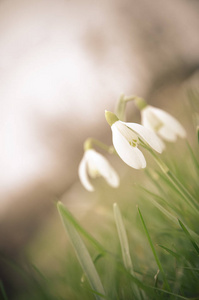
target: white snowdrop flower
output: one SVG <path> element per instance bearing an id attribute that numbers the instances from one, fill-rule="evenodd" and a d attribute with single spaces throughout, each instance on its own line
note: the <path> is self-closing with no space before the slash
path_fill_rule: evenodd
<path id="1" fill-rule="evenodd" d="M 89 177 L 94 178 L 101 176 L 105 179 L 108 184 L 114 188 L 118 187 L 119 185 L 119 178 L 116 172 L 112 167 L 108 161 L 104 156 L 97 152 L 93 149 L 87 149 L 84 153 L 84 155 L 80 163 L 78 171 L 79 177 L 82 184 L 88 191 L 94 191 L 94 188 L 89 179 Z"/>
<path id="2" fill-rule="evenodd" d="M 176 141 L 177 137 L 185 138 L 186 136 L 186 132 L 182 125 L 179 123 L 180 122 L 168 113 L 161 109 L 148 105 L 147 104 L 143 99 L 139 98 L 138 98 L 136 102 L 137 105 L 141 111 L 141 123 L 142 123 L 144 127 L 148 128 L 154 131 L 163 139 L 167 141 L 172 142 Z"/>
<path id="3" fill-rule="evenodd" d="M 141 141 L 152 148 L 156 151 L 160 153 L 164 150 L 164 145 L 163 143 L 154 132 L 137 123 L 133 123 L 123 122 L 118 119 L 116 115 L 111 112 L 106 111 L 105 114 L 107 121 L 111 127 L 112 131 L 112 138 L 114 147 L 116 151 L 123 161 L 128 165 L 136 169 L 146 168 L 146 161 L 144 156 L 138 148 L 139 143 Z"/>

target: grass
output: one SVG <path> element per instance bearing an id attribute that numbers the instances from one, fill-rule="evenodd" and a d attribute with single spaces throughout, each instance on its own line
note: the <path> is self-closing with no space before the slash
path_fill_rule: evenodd
<path id="1" fill-rule="evenodd" d="M 27 261 L 23 267 L 5 260 L 5 264 L 16 276 L 21 278 L 23 288 L 18 289 L 13 293 L 9 293 L 1 280 L 0 284 L 0 295 L 3 300 L 43 299 L 66 300 L 87 300 L 91 299 L 124 300 L 130 300 L 193 299 L 199 299 L 199 228 L 198 224 L 199 216 L 199 187 L 198 182 L 199 168 L 198 145 L 197 135 L 194 140 L 190 141 L 185 140 L 177 142 L 163 154 L 154 157 L 154 153 L 149 158 L 155 157 L 157 165 L 149 160 L 148 166 L 145 171 L 135 171 L 128 168 L 121 179 L 121 186 L 117 191 L 105 186 L 105 182 L 100 179 L 96 180 L 96 187 L 99 199 L 87 213 L 84 219 L 80 220 L 71 213 L 69 208 L 60 201 L 56 204 L 63 226 L 63 230 L 60 222 L 58 232 L 60 239 L 66 234 L 66 243 L 62 249 L 58 249 L 57 254 L 60 258 L 61 264 L 58 271 L 43 273 L 40 268 Z M 194 102 L 197 96 L 194 92 Z"/>

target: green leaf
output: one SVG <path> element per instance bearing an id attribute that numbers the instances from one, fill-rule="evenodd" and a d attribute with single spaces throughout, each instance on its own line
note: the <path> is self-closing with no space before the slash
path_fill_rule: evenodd
<path id="1" fill-rule="evenodd" d="M 113 206 L 114 215 L 117 229 L 121 247 L 123 260 L 125 268 L 135 277 L 135 273 L 134 272 L 132 263 L 129 249 L 129 245 L 127 236 L 121 213 L 118 205 L 116 204 L 118 203 L 114 203 Z M 140 299 L 140 293 L 138 288 L 137 285 L 133 284 L 132 287 L 136 297 L 136 299 Z"/>
<path id="2" fill-rule="evenodd" d="M 187 237 L 190 241 L 193 246 L 198 254 L 199 254 L 199 248 L 194 240 L 194 239 L 189 232 L 183 223 L 178 218 L 178 221 L 180 225 Z"/>
<path id="3" fill-rule="evenodd" d="M 176 258 L 177 259 L 182 259 L 182 257 L 180 255 L 166 247 L 161 245 L 157 245 L 160 247 L 165 250 L 170 254 Z"/>
<path id="4" fill-rule="evenodd" d="M 114 215 L 117 229 L 121 247 L 123 259 L 124 265 L 126 269 L 132 273 L 134 273 L 133 271 L 133 267 L 131 259 L 129 250 L 129 246 L 126 232 L 122 218 L 120 210 L 116 202 L 115 204 L 114 202 L 113 207 Z"/>
<path id="5" fill-rule="evenodd" d="M 69 221 L 77 230 L 79 232 L 85 236 L 88 240 L 90 242 L 101 252 L 103 253 L 101 254 L 107 253 L 107 250 L 93 237 L 83 228 L 73 216 L 61 202 L 58 202 L 58 207 L 61 206 L 61 209 L 63 217 Z"/>
<path id="6" fill-rule="evenodd" d="M 105 292 L 98 274 L 90 255 L 85 245 L 79 235 L 74 225 L 68 217 L 66 213 L 66 209 L 61 202 L 58 202 L 57 207 L 58 210 L 62 221 L 65 228 L 69 236 L 71 242 L 75 250 L 77 257 L 82 268 L 91 286 L 92 290 L 96 291 L 94 294 L 96 299 L 99 300 L 104 299 Z"/>
<path id="7" fill-rule="evenodd" d="M 3 297 L 2 300 L 8 300 L 5 290 L 3 284 L 3 283 L 0 279 L 0 290 Z"/>
<path id="8" fill-rule="evenodd" d="M 141 213 L 140 209 L 138 207 L 138 210 L 142 224 L 143 224 L 144 230 L 148 239 L 149 243 L 155 259 L 159 269 L 163 276 L 164 283 L 168 291 L 170 291 L 170 287 L 167 281 L 166 275 L 161 264 L 159 259 L 155 250 L 155 248 L 152 241 L 147 228 L 145 222 Z"/>

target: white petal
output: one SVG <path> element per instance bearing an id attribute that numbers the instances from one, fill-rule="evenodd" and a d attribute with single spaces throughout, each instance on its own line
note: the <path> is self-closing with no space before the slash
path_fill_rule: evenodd
<path id="1" fill-rule="evenodd" d="M 106 177 L 104 177 L 108 184 L 113 187 L 116 188 L 119 186 L 120 182 L 119 176 L 118 175 L 113 168 L 111 172 L 111 170 L 109 170 L 109 175 Z"/>
<path id="2" fill-rule="evenodd" d="M 145 141 L 155 150 L 160 153 L 164 150 L 165 146 L 164 144 L 158 136 L 151 130 L 139 124 L 135 123 L 127 123 L 121 122 L 133 130 Z"/>
<path id="3" fill-rule="evenodd" d="M 91 184 L 88 177 L 87 172 L 87 167 L 86 156 L 84 155 L 79 165 L 78 172 L 80 180 L 83 186 L 89 191 L 94 191 L 94 187 Z"/>
<path id="4" fill-rule="evenodd" d="M 146 106 L 141 112 L 141 122 L 143 126 L 152 130 L 156 132 L 164 125 L 162 121 L 157 117 L 155 113 L 152 111 L 150 106 Z"/>
<path id="5" fill-rule="evenodd" d="M 146 168 L 146 161 L 141 151 L 136 147 L 131 146 L 129 143 L 117 128 L 116 123 L 114 123 L 111 127 L 113 135 L 113 144 L 118 154 L 125 163 L 130 166 L 136 169 Z"/>
<path id="6" fill-rule="evenodd" d="M 107 159 L 104 156 L 92 149 L 86 151 L 87 153 L 87 159 L 88 163 L 92 163 L 95 168 L 99 173 L 102 177 L 104 177 L 108 184 L 112 186 L 113 187 L 118 187 L 119 185 L 119 178 L 116 172 L 109 163 Z"/>
<path id="7" fill-rule="evenodd" d="M 186 132 L 182 125 L 179 123 L 180 122 L 168 113 L 161 109 L 150 106 L 149 105 L 150 110 L 161 120 L 168 129 L 170 129 L 170 133 L 172 130 L 177 135 L 182 138 L 185 138 L 186 136 Z M 171 138 L 172 140 L 172 137 Z"/>
<path id="8" fill-rule="evenodd" d="M 163 139 L 169 142 L 175 142 L 177 139 L 177 134 L 169 128 L 167 126 L 163 126 L 158 132 L 158 135 Z"/>

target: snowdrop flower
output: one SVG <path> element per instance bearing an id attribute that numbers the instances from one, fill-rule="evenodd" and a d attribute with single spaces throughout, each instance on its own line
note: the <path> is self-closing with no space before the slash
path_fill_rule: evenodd
<path id="1" fill-rule="evenodd" d="M 177 137 L 185 138 L 186 136 L 186 132 L 182 125 L 179 123 L 180 122 L 168 113 L 161 109 L 148 105 L 147 104 L 143 99 L 139 98 L 138 97 L 138 101 L 136 101 L 137 106 L 140 108 L 141 112 L 141 121 L 143 125 L 144 126 L 154 131 L 163 139 L 167 141 L 172 142 L 176 141 Z"/>
<path id="2" fill-rule="evenodd" d="M 160 153 L 163 151 L 164 147 L 163 143 L 154 132 L 150 130 L 139 124 L 133 123 L 123 122 L 118 119 L 116 115 L 111 112 L 106 111 L 105 116 L 107 121 L 111 127 L 112 131 L 112 135 L 113 143 L 115 149 L 118 154 L 125 163 L 131 167 L 137 169 L 146 168 L 146 161 L 144 156 L 138 148 L 139 143 L 142 142 L 146 145 L 151 147 L 156 151 Z"/>
<path id="3" fill-rule="evenodd" d="M 119 186 L 119 178 L 116 172 L 112 167 L 104 156 L 97 152 L 93 149 L 90 148 L 85 150 L 84 155 L 80 163 L 78 173 L 79 173 L 79 177 L 82 184 L 88 191 L 94 191 L 94 188 L 89 179 L 89 177 L 94 178 L 101 176 L 106 180 L 109 185 L 115 188 Z"/>

